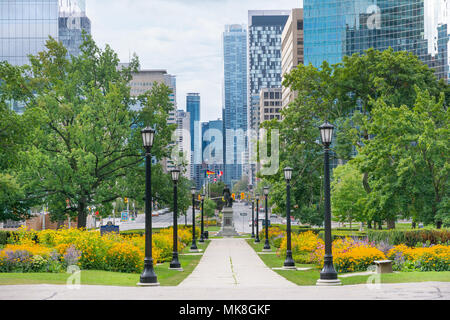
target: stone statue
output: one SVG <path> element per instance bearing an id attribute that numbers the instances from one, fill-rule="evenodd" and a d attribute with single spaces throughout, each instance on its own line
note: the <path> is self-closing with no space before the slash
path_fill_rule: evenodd
<path id="1" fill-rule="evenodd" d="M 229 189 L 228 185 L 226 185 L 223 191 L 223 193 L 224 199 L 226 203 L 225 206 L 228 207 L 232 207 L 232 203 L 233 201 L 231 195 L 230 189 Z"/>

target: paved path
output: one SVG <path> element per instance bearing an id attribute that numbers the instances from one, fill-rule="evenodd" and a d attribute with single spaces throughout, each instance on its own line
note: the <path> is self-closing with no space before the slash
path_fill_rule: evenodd
<path id="1" fill-rule="evenodd" d="M 245 240 L 240 238 L 224 238 L 212 240 L 195 270 L 179 285 L 180 289 L 193 287 L 198 288 L 257 288 L 261 287 L 278 288 L 293 288 L 297 286 L 281 276 L 267 267 Z"/>

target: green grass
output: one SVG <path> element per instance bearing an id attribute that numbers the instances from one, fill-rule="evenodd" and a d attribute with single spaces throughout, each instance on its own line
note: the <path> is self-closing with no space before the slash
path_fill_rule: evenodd
<path id="1" fill-rule="evenodd" d="M 413 282 L 436 281 L 450 282 L 450 272 L 420 272 L 403 272 L 387 274 L 381 274 L 380 281 L 382 283 L 400 283 Z M 296 266 L 302 268 L 311 267 L 314 269 L 301 271 L 277 270 L 273 270 L 290 281 L 298 285 L 315 285 L 320 276 L 321 267 L 313 264 L 296 264 Z M 279 257 L 275 254 L 258 254 L 262 261 L 270 268 L 278 268 L 283 266 L 284 258 Z M 371 275 L 362 275 L 364 276 L 339 277 L 343 285 L 365 284 Z M 262 252 L 264 245 L 264 239 L 259 239 L 262 241 L 258 244 L 254 244 L 254 239 L 246 240 L 252 248 L 257 252 Z M 274 253 L 277 249 L 272 246 L 271 248 Z"/>
<path id="2" fill-rule="evenodd" d="M 182 282 L 195 268 L 203 255 L 179 255 L 179 260 L 184 271 L 169 270 L 170 261 L 161 264 L 157 264 L 154 268 L 156 275 L 161 286 L 175 286 Z M 139 282 L 140 274 L 114 272 L 95 270 L 81 270 L 81 285 L 100 285 L 123 286 L 135 286 Z M 66 273 L 0 273 L 0 285 L 36 284 L 66 284 L 67 280 L 70 275 Z M 210 242 L 208 239 L 205 243 L 196 245 L 200 249 L 206 249 Z M 189 246 L 179 253 L 189 253 Z"/>

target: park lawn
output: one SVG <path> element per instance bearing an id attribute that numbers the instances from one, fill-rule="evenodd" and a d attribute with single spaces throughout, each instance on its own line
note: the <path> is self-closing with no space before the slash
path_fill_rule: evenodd
<path id="1" fill-rule="evenodd" d="M 387 274 L 381 274 L 380 281 L 382 283 L 400 283 L 413 282 L 436 281 L 450 282 L 450 271 L 440 272 L 431 271 L 429 272 L 423 272 L 415 271 L 413 272 L 402 272 Z M 301 271 L 281 270 L 273 270 L 290 281 L 298 285 L 316 285 L 316 281 L 320 278 L 321 267 L 313 264 L 296 264 L 297 267 L 302 268 L 312 268 L 314 269 Z M 273 254 L 258 254 L 262 261 L 270 268 L 278 268 L 283 266 L 284 258 L 279 257 L 275 254 L 276 250 L 272 245 L 271 247 Z M 372 275 L 359 275 L 361 276 L 339 277 L 343 285 L 365 284 Z M 252 248 L 257 252 L 262 252 L 264 245 L 264 239 L 260 239 L 261 243 L 255 244 L 253 239 L 246 240 Z"/>
<path id="2" fill-rule="evenodd" d="M 179 260 L 184 271 L 169 270 L 170 261 L 161 264 L 157 264 L 154 268 L 156 275 L 161 286 L 175 286 L 182 282 L 195 268 L 203 255 L 179 255 Z M 96 270 L 81 270 L 81 285 L 100 285 L 123 286 L 135 286 L 139 282 L 140 274 L 115 272 Z M 71 275 L 67 273 L 0 273 L 0 285 L 38 284 L 66 284 L 68 277 Z M 205 249 L 211 241 L 207 240 L 204 244 L 196 244 L 199 249 Z M 190 249 L 187 246 L 187 251 Z"/>

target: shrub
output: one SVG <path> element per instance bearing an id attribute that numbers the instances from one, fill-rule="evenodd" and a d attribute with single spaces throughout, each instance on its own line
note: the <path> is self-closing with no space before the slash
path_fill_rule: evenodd
<path id="1" fill-rule="evenodd" d="M 137 247 L 131 244 L 124 242 L 120 243 L 115 243 L 112 247 L 107 250 L 105 257 L 105 261 L 106 269 L 113 271 L 122 272 L 137 273 L 142 271 L 143 267 L 144 255 L 142 251 Z M 157 259 L 153 257 L 155 265 Z"/>
<path id="2" fill-rule="evenodd" d="M 367 234 L 369 241 L 379 242 L 383 241 L 388 243 L 392 245 L 396 245 L 405 244 L 408 246 L 412 247 L 419 243 L 424 243 L 428 240 L 430 244 L 435 244 L 450 243 L 450 230 L 446 229 L 438 230 L 435 229 L 431 230 L 425 229 L 420 230 L 369 230 Z"/>
<path id="3" fill-rule="evenodd" d="M 387 257 L 394 261 L 393 265 L 396 270 L 412 269 L 422 271 L 450 271 L 450 247 L 442 245 L 434 245 L 427 247 L 412 248 L 402 244 L 395 246 L 388 252 Z"/>
<path id="4" fill-rule="evenodd" d="M 291 248 L 293 256 L 294 261 L 298 263 L 311 263 L 312 261 L 311 253 L 315 250 L 318 244 L 323 242 L 318 236 L 311 231 L 308 231 L 303 233 L 297 234 L 291 234 Z M 276 255 L 286 257 L 287 241 L 287 237 L 283 237 L 280 247 Z"/>

